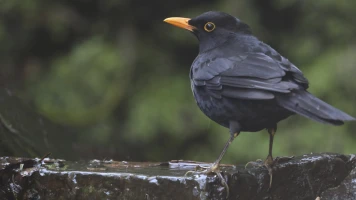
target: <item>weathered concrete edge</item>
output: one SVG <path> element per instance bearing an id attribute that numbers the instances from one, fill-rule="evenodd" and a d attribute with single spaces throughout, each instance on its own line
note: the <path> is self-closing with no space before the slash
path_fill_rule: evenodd
<path id="1" fill-rule="evenodd" d="M 11 173 L 1 177 L 3 183 L 7 183 L 7 186 L 3 185 L 0 191 L 8 191 L 4 194 L 19 198 L 39 197 L 49 199 L 88 199 L 194 199 L 226 199 L 226 189 L 220 183 L 216 176 L 196 175 L 189 177 L 181 176 L 187 169 L 182 167 L 182 172 L 177 175 L 154 175 L 135 173 L 92 171 L 69 171 L 62 167 L 55 169 L 37 165 L 21 171 L 15 169 Z M 268 191 L 269 176 L 263 167 L 254 167 L 247 169 L 227 169 L 224 175 L 228 182 L 230 189 L 230 199 L 262 199 L 266 198 L 281 199 L 303 199 L 303 197 L 315 198 L 319 195 L 323 197 L 327 194 L 341 197 L 337 188 L 355 180 L 349 177 L 355 169 L 356 160 L 354 155 L 347 156 L 336 154 L 313 154 L 299 157 L 279 164 L 276 170 L 272 189 Z M 349 195 L 346 199 L 355 197 Z M 305 194 L 300 194 L 302 190 Z M 356 191 L 348 191 L 351 193 Z"/>

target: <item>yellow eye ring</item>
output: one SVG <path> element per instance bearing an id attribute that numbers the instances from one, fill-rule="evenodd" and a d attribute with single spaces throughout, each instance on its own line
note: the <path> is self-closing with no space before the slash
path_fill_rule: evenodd
<path id="1" fill-rule="evenodd" d="M 210 22 L 207 22 L 204 26 L 204 30 L 208 32 L 212 32 L 216 27 L 214 23 Z"/>

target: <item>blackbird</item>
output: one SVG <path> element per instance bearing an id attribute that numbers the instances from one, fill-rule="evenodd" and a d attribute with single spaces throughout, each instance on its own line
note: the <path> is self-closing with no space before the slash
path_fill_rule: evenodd
<path id="1" fill-rule="evenodd" d="M 230 130 L 230 136 L 223 150 L 217 159 L 206 172 L 214 172 L 222 178 L 219 169 L 220 162 L 232 141 L 242 132 L 255 132 L 266 128 L 270 136 L 268 156 L 264 163 L 270 174 L 270 188 L 272 181 L 272 169 L 274 162 L 272 155 L 273 138 L 276 132 L 278 122 L 294 114 L 298 114 L 321 123 L 336 125 L 341 125 L 345 122 L 356 119 L 317 98 L 307 91 L 309 83 L 300 70 L 288 60 L 271 47 L 261 41 L 253 35 L 249 26 L 237 18 L 223 12 L 209 11 L 191 19 L 189 18 L 173 17 L 165 19 L 164 21 L 175 26 L 189 30 L 199 39 L 199 52 L 190 69 L 191 88 L 197 104 L 203 113 L 214 121 Z"/>

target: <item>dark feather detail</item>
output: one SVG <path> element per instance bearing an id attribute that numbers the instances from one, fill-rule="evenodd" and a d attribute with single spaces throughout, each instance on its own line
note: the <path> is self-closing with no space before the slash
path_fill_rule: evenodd
<path id="1" fill-rule="evenodd" d="M 276 96 L 278 103 L 283 107 L 293 112 L 295 112 L 306 117 L 314 120 L 319 122 L 331 124 L 336 125 L 342 125 L 344 121 L 350 121 L 356 119 L 338 109 L 337 109 L 317 98 L 308 92 L 303 90 L 298 90 L 290 94 L 284 95 L 280 95 Z"/>
<path id="2" fill-rule="evenodd" d="M 285 75 L 285 73 L 275 61 L 271 58 L 263 54 L 255 53 L 257 54 L 249 54 L 245 56 L 245 59 L 239 62 L 235 62 L 230 65 L 234 66 L 229 69 L 219 74 L 223 76 L 245 77 L 249 77 L 265 79 L 269 79 L 274 78 L 281 77 Z M 234 61 L 234 57 L 231 57 L 227 58 L 223 58 L 229 60 Z M 218 60 L 216 61 L 220 60 L 222 59 L 216 59 Z M 241 58 L 241 56 L 238 57 Z"/>
<path id="3" fill-rule="evenodd" d="M 225 77 L 224 77 L 221 77 L 221 84 L 227 86 L 243 88 L 258 89 L 262 90 L 278 92 L 283 93 L 288 93 L 293 89 L 297 89 L 298 85 L 291 82 L 282 81 L 278 83 L 272 83 L 261 80 L 248 78 Z"/>
<path id="4" fill-rule="evenodd" d="M 274 97 L 274 95 L 270 92 L 261 90 L 253 89 L 247 89 L 228 87 L 224 87 L 224 88 L 221 93 L 222 96 L 233 98 L 241 99 L 260 100 L 264 100 L 273 99 Z"/>

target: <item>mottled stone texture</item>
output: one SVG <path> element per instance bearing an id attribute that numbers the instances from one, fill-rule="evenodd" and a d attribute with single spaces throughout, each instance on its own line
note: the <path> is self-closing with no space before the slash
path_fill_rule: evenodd
<path id="1" fill-rule="evenodd" d="M 115 199 L 145 199 L 150 200 L 159 199 L 176 199 L 180 200 L 199 199 L 226 199 L 227 190 L 215 175 L 203 175 L 195 174 L 184 177 L 185 172 L 196 168 L 198 164 L 207 166 L 206 163 L 179 161 L 160 163 L 141 163 L 93 160 L 88 162 L 72 162 L 50 159 L 38 160 L 2 157 L 0 161 L 0 199 Z M 223 174 L 229 185 L 229 199 L 264 200 L 270 199 L 279 200 L 314 200 L 318 197 L 325 199 L 349 200 L 356 199 L 356 171 L 355 167 L 356 159 L 354 155 L 326 154 L 311 154 L 289 159 L 280 159 L 274 170 L 272 189 L 268 190 L 269 176 L 267 170 L 257 162 L 246 169 L 242 166 L 237 166 L 226 165 L 222 168 Z"/>

